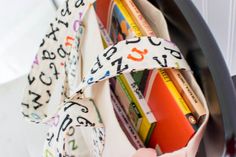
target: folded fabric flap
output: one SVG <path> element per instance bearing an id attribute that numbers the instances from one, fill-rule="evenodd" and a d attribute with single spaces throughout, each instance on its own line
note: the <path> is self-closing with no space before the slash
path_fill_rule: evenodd
<path id="1" fill-rule="evenodd" d="M 58 106 L 64 99 L 68 97 L 68 84 L 71 84 L 70 76 L 68 80 L 68 75 L 72 75 L 70 70 L 69 72 L 66 68 L 75 62 L 70 58 L 75 58 L 75 61 L 80 65 L 79 58 L 79 54 L 72 57 L 70 56 L 77 53 L 70 53 L 75 51 L 78 52 L 79 41 L 78 41 L 81 37 L 79 30 L 81 22 L 86 16 L 87 11 L 91 9 L 91 3 L 95 2 L 92 0 L 89 1 L 66 1 L 58 10 L 55 19 L 50 24 L 49 29 L 42 41 L 39 48 L 37 55 L 35 57 L 30 74 L 28 76 L 28 85 L 25 91 L 25 95 L 22 102 L 23 114 L 29 121 L 39 123 L 43 122 L 49 119 L 57 112 Z M 78 66 L 79 69 L 83 68 Z"/>

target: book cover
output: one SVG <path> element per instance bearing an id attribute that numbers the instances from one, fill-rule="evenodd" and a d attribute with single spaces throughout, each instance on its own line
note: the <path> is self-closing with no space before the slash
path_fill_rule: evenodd
<path id="1" fill-rule="evenodd" d="M 109 35 L 108 34 L 106 29 L 98 16 L 97 15 L 97 19 L 101 35 L 103 43 L 103 47 L 106 48 L 111 45 L 113 45 L 113 41 L 111 40 Z"/>
<path id="2" fill-rule="evenodd" d="M 97 15 L 100 19 L 103 25 L 106 27 L 107 25 L 109 14 L 111 8 L 111 4 L 113 0 L 96 0 L 95 7 L 95 8 Z"/>
<path id="3" fill-rule="evenodd" d="M 136 149 L 143 148 L 144 146 L 144 145 L 137 132 L 131 123 L 122 106 L 118 100 L 117 100 L 116 96 L 111 89 L 111 98 L 114 110 L 117 118 L 119 122 L 121 127 L 125 133 L 131 143 Z"/>
<path id="4" fill-rule="evenodd" d="M 132 98 L 124 85 L 122 81 L 118 78 L 116 79 L 115 88 L 115 93 L 119 101 L 123 107 L 131 122 L 137 131 L 139 131 L 143 120 L 142 113 L 141 115 L 140 109 L 137 108 L 137 105 Z"/>
<path id="5" fill-rule="evenodd" d="M 131 75 L 129 74 L 124 74 L 117 77 L 120 79 L 124 85 L 124 86 L 128 92 L 129 96 L 133 101 L 134 102 L 141 113 L 143 119 L 141 123 L 141 125 L 139 131 L 138 131 L 141 138 L 144 141 L 145 145 L 148 143 L 154 127 L 155 127 L 156 123 L 157 122 L 155 117 L 143 96 Z"/>
<path id="6" fill-rule="evenodd" d="M 197 130 L 197 123 L 191 112 L 188 108 L 183 99 L 180 95 L 170 79 L 164 70 L 153 70 L 150 77 L 148 87 L 146 99 L 157 121 L 157 124 L 152 133 L 148 146 L 155 148 L 157 144 L 163 153 L 170 152 L 177 150 L 185 146 Z"/>
<path id="7" fill-rule="evenodd" d="M 127 10 L 130 15 L 139 28 L 142 34 L 148 36 L 156 36 L 149 24 L 148 24 L 146 20 L 138 9 L 133 1 L 134 0 L 121 0 L 121 2 L 122 2 L 124 6 Z"/>
<path id="8" fill-rule="evenodd" d="M 110 36 L 114 43 L 116 43 L 119 41 L 124 40 L 129 38 L 138 37 L 142 36 L 142 35 L 138 27 L 133 20 L 129 14 L 126 9 L 123 5 L 120 0 L 114 0 L 113 4 L 112 4 L 110 17 L 108 23 L 108 31 Z"/>
<path id="9" fill-rule="evenodd" d="M 139 10 L 154 32 L 155 32 L 156 36 L 167 40 L 170 41 L 171 41 L 168 29 L 167 23 L 164 16 L 160 10 L 149 1 L 147 0 L 133 0 L 133 1 Z"/>
<path id="10" fill-rule="evenodd" d="M 182 97 L 197 120 L 199 120 L 202 116 L 206 115 L 206 111 L 203 106 L 203 105 L 200 101 L 197 96 L 192 89 L 184 77 L 179 70 L 175 69 L 165 69 L 165 71 L 168 75 L 174 84 L 176 88 Z"/>

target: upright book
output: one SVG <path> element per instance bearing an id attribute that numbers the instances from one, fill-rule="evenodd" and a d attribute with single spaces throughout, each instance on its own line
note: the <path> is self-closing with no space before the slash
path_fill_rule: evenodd
<path id="1" fill-rule="evenodd" d="M 205 114 L 206 116 L 206 111 L 204 108 L 202 103 L 201 102 L 184 77 L 181 73 L 180 70 L 176 69 L 165 69 L 165 71 L 168 75 L 174 84 L 176 88 L 180 94 L 183 98 L 186 103 L 197 120 L 200 120 Z"/>
<path id="2" fill-rule="evenodd" d="M 149 36 L 156 36 L 156 35 L 152 29 L 149 24 L 143 16 L 142 14 L 136 6 L 136 4 L 132 1 L 134 0 L 121 0 L 121 1 L 127 10 L 129 14 L 132 18 L 133 20 L 140 30 L 142 34 L 142 35 Z M 135 79 L 136 83 L 139 87 L 140 90 L 143 94 L 143 92 L 145 88 L 146 83 L 146 79 L 150 70 L 145 70 L 141 72 L 132 72 L 131 74 L 134 79 Z"/>
<path id="3" fill-rule="evenodd" d="M 110 36 L 114 43 L 118 42 L 119 41 L 124 40 L 129 38 L 138 37 L 142 36 L 142 34 L 138 27 L 131 17 L 126 9 L 120 0 L 114 0 L 112 4 L 111 11 L 111 13 L 108 19 L 108 32 Z"/>
<path id="4" fill-rule="evenodd" d="M 119 42 L 119 41 L 135 37 L 139 37 L 143 35 L 140 30 L 140 29 L 136 23 L 134 21 L 132 17 L 124 6 L 122 2 L 119 0 L 114 0 L 114 2 L 111 2 L 110 17 L 109 15 L 108 22 L 108 31 L 110 36 L 114 43 Z M 144 75 L 144 71 L 139 71 L 137 72 L 133 72 L 132 75 L 138 85 L 140 84 Z"/>
<path id="5" fill-rule="evenodd" d="M 137 106 L 137 104 L 133 99 L 125 86 L 120 78 L 119 77 L 116 79 L 115 86 L 115 93 L 117 96 L 119 100 L 119 101 L 123 107 L 130 120 L 135 128 L 138 133 L 139 131 L 143 120 L 143 115 L 142 117 L 141 111 Z"/>
<path id="6" fill-rule="evenodd" d="M 117 118 L 119 122 L 121 127 L 126 134 L 132 145 L 137 149 L 144 147 L 144 145 L 142 141 L 137 133 L 137 132 L 131 123 L 122 106 L 119 101 L 118 101 L 116 96 L 111 89 L 111 98 L 114 110 Z"/>
<path id="7" fill-rule="evenodd" d="M 151 136 L 149 144 L 150 147 L 155 148 L 158 146 L 163 153 L 170 152 L 177 150 L 185 146 L 194 134 L 198 128 L 196 120 L 186 104 L 181 96 L 164 70 L 160 69 L 161 70 L 155 70 L 150 73 L 150 77 L 147 89 L 146 97 L 145 97 L 157 121 L 157 124 Z"/>
<path id="8" fill-rule="evenodd" d="M 152 29 L 148 23 L 134 3 L 133 0 L 121 0 L 121 1 L 125 7 L 132 18 L 139 28 L 142 34 L 148 36 L 156 36 Z"/>
<path id="9" fill-rule="evenodd" d="M 124 85 L 124 86 L 128 92 L 129 95 L 132 99 L 141 113 L 142 117 L 142 120 L 139 131 L 138 132 L 142 140 L 143 140 L 146 146 L 150 139 L 150 138 L 157 121 L 155 117 L 147 103 L 135 82 L 133 78 L 129 74 L 126 74 L 118 76 L 118 80 L 121 80 Z"/>

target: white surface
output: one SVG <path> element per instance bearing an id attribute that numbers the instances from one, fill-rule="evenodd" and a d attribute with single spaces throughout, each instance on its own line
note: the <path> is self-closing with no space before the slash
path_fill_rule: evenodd
<path id="1" fill-rule="evenodd" d="M 0 38 L 0 108 L 1 106 L 0 115 L 0 157 L 41 157 L 43 145 L 47 129 L 43 126 L 36 125 L 28 123 L 22 119 L 21 110 L 21 101 L 25 84 L 26 78 L 21 76 L 29 71 L 33 59 L 43 36 L 47 30 L 51 19 L 52 19 L 55 12 L 54 8 L 49 1 L 35 0 L 14 0 L 8 1 L 4 0 L 0 0 L 0 17 L 1 21 Z"/>
<path id="2" fill-rule="evenodd" d="M 236 63 L 236 1 L 234 0 L 192 0 L 193 2 L 200 12 L 208 25 L 214 36 L 220 48 L 225 60 L 231 75 L 236 75 L 236 67 L 235 69 Z"/>
<path id="3" fill-rule="evenodd" d="M 48 29 L 49 23 L 55 13 L 55 10 L 49 1 L 33 0 L 21 0 L 23 1 L 16 0 L 8 1 L 4 0 L 0 0 L 1 3 L 0 8 L 0 17 L 1 21 L 0 38 L 0 75 L 1 73 L 0 81 L 0 85 L 8 81 L 19 77 L 29 72 L 32 61 L 42 40 L 43 36 Z"/>
<path id="4" fill-rule="evenodd" d="M 0 125 L 1 123 L 0 132 L 0 156 L 3 157 L 41 157 L 43 147 L 43 143 L 46 137 L 46 133 L 47 129 L 45 126 L 33 124 L 23 120 L 21 112 L 21 106 L 20 106 L 25 86 L 26 82 L 26 76 L 25 76 L 15 80 L 4 85 L 0 86 L 0 103 L 1 107 L 0 114 Z"/>

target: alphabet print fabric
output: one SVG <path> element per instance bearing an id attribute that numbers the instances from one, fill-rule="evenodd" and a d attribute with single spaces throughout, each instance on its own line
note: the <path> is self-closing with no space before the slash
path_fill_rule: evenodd
<path id="1" fill-rule="evenodd" d="M 81 59 L 81 46 L 83 46 L 83 39 L 87 32 L 86 27 L 82 24 L 87 11 L 92 7 L 94 0 L 66 0 L 64 4 L 58 10 L 55 19 L 50 24 L 49 30 L 43 39 L 38 52 L 33 62 L 32 69 L 28 76 L 28 83 L 22 103 L 22 113 L 25 118 L 32 122 L 46 124 L 50 126 L 45 143 L 43 155 L 45 157 L 69 156 L 78 157 L 89 157 L 87 156 L 101 157 L 105 144 L 105 129 L 96 106 L 96 102 L 89 98 L 84 97 L 83 92 L 87 87 L 104 80 L 126 72 L 137 71 L 147 69 L 171 67 L 179 68 L 190 69 L 176 45 L 168 41 L 154 37 L 144 37 L 125 40 L 109 47 L 102 52 L 95 58 L 91 59 L 93 63 L 86 76 L 82 76 L 81 69 L 83 67 Z M 94 52 L 85 52 L 89 54 Z"/>

